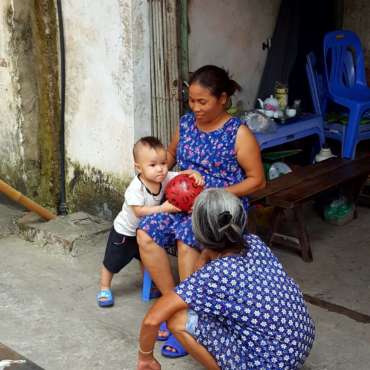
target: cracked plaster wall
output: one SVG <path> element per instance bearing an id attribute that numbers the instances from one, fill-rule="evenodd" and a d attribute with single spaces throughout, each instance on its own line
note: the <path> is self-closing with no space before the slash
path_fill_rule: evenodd
<path id="1" fill-rule="evenodd" d="M 10 166 L 14 166 L 22 160 L 23 154 L 18 145 L 17 139 L 20 134 L 20 127 L 22 118 L 18 117 L 19 109 L 19 96 L 17 86 L 17 81 L 18 77 L 16 71 L 16 65 L 12 58 L 12 53 L 11 44 L 12 36 L 8 28 L 12 23 L 12 13 L 11 0 L 0 2 L 0 29 L 3 30 L 0 34 L 0 96 L 2 97 L 0 100 L 0 145 L 1 167 L 4 167 L 7 159 Z"/>
<path id="2" fill-rule="evenodd" d="M 112 0 L 108 2 L 97 0 L 82 1 L 65 0 L 63 9 L 65 30 L 67 87 L 66 94 L 66 146 L 67 168 L 67 203 L 71 209 L 82 209 L 111 218 L 116 214 L 122 202 L 122 194 L 133 173 L 132 147 L 137 137 L 150 134 L 150 102 L 149 39 L 147 17 L 147 2 L 143 0 Z"/>
<path id="3" fill-rule="evenodd" d="M 0 5 L 0 130 L 0 177 L 21 191 L 32 195 L 37 196 L 37 184 L 39 177 L 39 157 L 37 131 L 38 127 L 37 118 L 38 114 L 37 93 L 37 85 L 33 65 L 34 65 L 32 48 L 31 3 L 14 0 L 1 0 Z"/>
<path id="4" fill-rule="evenodd" d="M 66 139 L 67 203 L 70 211 L 83 210 L 111 218 L 117 213 L 122 203 L 124 190 L 133 174 L 132 145 L 138 137 L 151 133 L 150 104 L 149 37 L 147 0 L 112 0 L 108 2 L 97 0 L 63 0 L 66 58 Z M 43 204 L 56 207 L 58 191 L 58 175 L 59 157 L 52 152 L 57 151 L 59 130 L 58 107 L 54 106 L 55 99 L 59 99 L 58 87 L 55 83 L 54 67 L 58 65 L 55 56 L 56 39 L 52 40 L 55 24 L 55 0 L 1 0 L 0 5 L 0 115 L 0 177 L 7 179 L 4 173 L 9 175 L 8 182 Z M 52 188 L 54 199 L 41 196 Z M 45 186 L 40 189 L 38 185 L 43 182 Z M 39 134 L 46 131 L 47 137 Z M 50 81 L 50 89 L 45 88 Z"/>

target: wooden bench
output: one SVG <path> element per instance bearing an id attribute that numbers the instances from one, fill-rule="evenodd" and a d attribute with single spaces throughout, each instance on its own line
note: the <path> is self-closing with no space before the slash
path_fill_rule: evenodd
<path id="1" fill-rule="evenodd" d="M 366 155 L 354 160 L 348 160 L 336 158 L 330 159 L 316 164 L 298 168 L 291 173 L 271 181 L 264 189 L 254 193 L 250 197 L 250 201 L 252 205 L 262 201 L 269 205 L 274 207 L 272 228 L 269 239 L 269 244 L 277 243 L 286 247 L 292 248 L 299 252 L 303 260 L 307 262 L 312 261 L 312 254 L 309 237 L 304 220 L 302 207 L 304 203 L 316 197 L 321 193 L 327 190 L 340 186 L 344 188 L 351 201 L 356 202 L 362 186 L 365 182 L 370 171 L 370 155 Z M 298 244 L 293 242 L 290 235 L 279 233 L 279 228 L 284 211 L 290 208 L 294 214 L 297 227 L 297 234 Z"/>

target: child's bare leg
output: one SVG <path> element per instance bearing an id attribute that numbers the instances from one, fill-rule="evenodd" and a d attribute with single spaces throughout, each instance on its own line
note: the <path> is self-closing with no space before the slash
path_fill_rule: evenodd
<path id="1" fill-rule="evenodd" d="M 103 264 L 101 271 L 101 275 L 100 286 L 101 290 L 110 290 L 111 288 L 111 284 L 113 276 L 113 272 L 112 274 Z M 102 298 L 103 301 L 106 298 Z"/>

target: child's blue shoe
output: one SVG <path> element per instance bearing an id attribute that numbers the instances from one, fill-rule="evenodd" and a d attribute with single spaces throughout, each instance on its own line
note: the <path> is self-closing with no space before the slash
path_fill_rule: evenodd
<path id="1" fill-rule="evenodd" d="M 112 293 L 111 290 L 107 289 L 108 290 L 102 290 L 97 294 L 96 298 L 97 302 L 100 307 L 109 307 L 114 305 L 114 298 Z"/>

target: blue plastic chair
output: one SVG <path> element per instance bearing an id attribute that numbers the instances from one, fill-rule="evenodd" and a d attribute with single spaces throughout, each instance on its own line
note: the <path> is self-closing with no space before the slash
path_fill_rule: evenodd
<path id="1" fill-rule="evenodd" d="M 331 32 L 325 35 L 324 40 L 324 54 L 325 80 L 327 84 L 328 94 L 328 98 L 337 104 L 346 107 L 349 111 L 349 118 L 348 123 L 343 133 L 342 148 L 342 157 L 347 158 L 354 158 L 357 144 L 360 138 L 360 119 L 365 112 L 370 109 L 370 90 L 367 86 L 365 72 L 364 57 L 360 41 L 354 32 L 348 31 L 341 30 Z M 350 56 L 352 56 L 352 65 L 350 62 Z"/>
<path id="2" fill-rule="evenodd" d="M 316 66 L 317 66 L 317 61 L 316 57 L 312 51 L 306 57 L 306 72 L 309 84 L 312 100 L 315 112 L 320 115 L 324 116 L 326 111 L 327 103 L 327 91 L 326 86 L 324 83 L 322 74 L 318 73 Z"/>
<path id="3" fill-rule="evenodd" d="M 148 302 L 151 298 L 151 296 L 152 280 L 149 272 L 145 269 L 144 272 L 143 276 L 142 291 L 142 299 L 144 302 Z"/>
<path id="4" fill-rule="evenodd" d="M 324 115 L 326 112 L 328 100 L 328 94 L 326 82 L 323 77 L 323 74 L 318 72 L 317 67 L 317 60 L 315 54 L 311 51 L 307 56 L 306 71 L 308 79 L 312 97 L 315 110 L 317 114 Z M 344 63 L 345 69 L 344 78 L 347 84 L 353 86 L 355 77 L 354 70 L 354 65 L 352 53 L 347 52 L 345 56 Z"/>
<path id="5" fill-rule="evenodd" d="M 306 69 L 311 95 L 314 107 L 316 113 L 324 117 L 327 109 L 328 96 L 328 91 L 325 79 L 323 77 L 322 73 L 319 73 L 317 67 L 317 60 L 313 52 L 312 52 L 307 55 Z M 342 156 L 344 156 L 344 143 L 347 126 L 341 123 L 329 123 L 324 121 L 324 131 L 325 137 L 338 141 L 342 144 Z M 353 85 L 355 80 L 354 66 L 352 53 L 347 52 L 345 58 L 345 73 L 343 77 L 347 84 Z M 356 144 L 360 141 L 370 139 L 370 125 L 361 125 L 358 129 L 358 134 Z M 350 158 L 354 157 L 355 151 L 355 146 L 353 152 Z"/>

